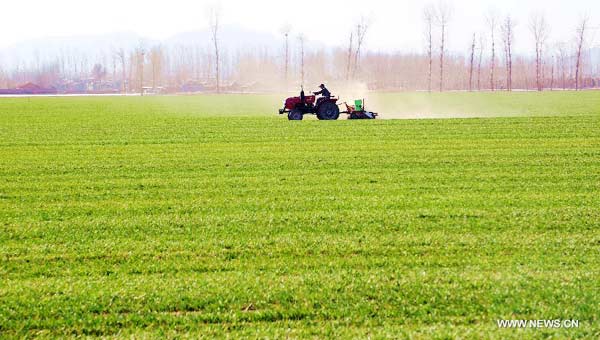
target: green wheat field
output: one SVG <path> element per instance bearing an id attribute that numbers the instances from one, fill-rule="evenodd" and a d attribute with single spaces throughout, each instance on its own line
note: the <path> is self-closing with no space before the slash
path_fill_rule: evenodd
<path id="1" fill-rule="evenodd" d="M 322 122 L 312 118 L 296 123 L 276 114 L 284 96 L 248 95 L 145 97 L 0 98 L 0 338 L 42 337 L 175 338 L 368 338 L 433 339 L 464 338 L 520 339 L 527 338 L 600 338 L 600 92 L 547 92 L 541 93 L 373 94 L 366 106 L 390 117 L 452 118 Z M 497 327 L 500 319 L 543 319 L 580 320 L 578 329 L 506 329 Z"/>

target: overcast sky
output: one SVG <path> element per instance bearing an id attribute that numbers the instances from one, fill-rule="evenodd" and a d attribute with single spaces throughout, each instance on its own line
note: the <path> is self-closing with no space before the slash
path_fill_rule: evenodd
<path id="1" fill-rule="evenodd" d="M 300 0 L 296 1 L 280 0 L 224 0 L 217 2 L 210 0 L 99 0 L 28 0 L 24 1 L 4 0 L 1 6 L 2 18 L 0 22 L 0 47 L 35 38 L 111 33 L 124 31 L 133 32 L 155 39 L 163 39 L 179 32 L 200 30 L 206 28 L 207 9 L 216 3 L 220 3 L 223 24 L 233 24 L 253 30 L 278 34 L 283 25 L 290 24 L 294 33 L 302 33 L 311 40 L 344 46 L 352 22 L 362 15 L 372 18 L 372 27 L 368 34 L 368 48 L 376 50 L 422 51 L 422 11 L 425 1 L 409 0 Z M 484 15 L 493 9 L 501 16 L 511 13 L 517 21 L 516 44 L 518 49 L 529 49 L 531 37 L 528 28 L 529 18 L 532 12 L 544 12 L 551 26 L 551 41 L 567 41 L 573 38 L 577 21 L 583 15 L 588 15 L 593 26 L 600 26 L 600 0 L 448 0 L 454 10 L 449 32 L 449 42 L 451 49 L 458 51 L 467 50 L 471 34 L 484 30 Z"/>

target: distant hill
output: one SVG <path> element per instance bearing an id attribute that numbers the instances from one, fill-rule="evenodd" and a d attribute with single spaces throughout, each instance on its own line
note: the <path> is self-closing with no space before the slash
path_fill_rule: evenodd
<path id="1" fill-rule="evenodd" d="M 55 37 L 43 38 L 21 42 L 5 48 L 0 49 L 0 60 L 2 63 L 10 66 L 35 65 L 38 59 L 42 63 L 46 61 L 53 60 L 62 55 L 69 56 L 84 57 L 94 60 L 104 53 L 108 53 L 114 49 L 122 47 L 128 49 L 138 45 L 142 41 L 148 42 L 150 41 L 134 33 L 123 32 L 103 35 L 63 37 Z"/>
<path id="2" fill-rule="evenodd" d="M 209 48 L 212 43 L 210 32 L 206 30 L 180 33 L 161 41 L 147 38 L 134 33 L 128 32 L 115 33 L 103 35 L 43 38 L 21 42 L 5 48 L 0 48 L 0 62 L 3 67 L 30 66 L 54 60 L 61 55 L 77 57 L 78 59 L 85 58 L 91 63 L 96 62 L 108 57 L 117 49 L 122 48 L 129 51 L 134 49 L 142 44 L 147 47 L 161 43 L 166 46 L 194 45 Z M 266 49 L 274 51 L 283 47 L 283 38 L 269 33 L 257 32 L 233 26 L 221 28 L 219 35 L 222 48 L 229 51 L 241 49 Z"/>
<path id="3" fill-rule="evenodd" d="M 222 28 L 219 33 L 220 42 L 223 48 L 230 50 L 253 48 L 265 48 L 275 50 L 282 48 L 283 38 L 275 36 L 269 33 L 259 32 L 247 30 L 236 26 L 228 26 Z M 207 46 L 212 44 L 212 39 L 209 31 L 195 31 L 193 32 L 186 32 L 177 34 L 165 40 L 164 43 L 168 45 L 194 45 Z"/>

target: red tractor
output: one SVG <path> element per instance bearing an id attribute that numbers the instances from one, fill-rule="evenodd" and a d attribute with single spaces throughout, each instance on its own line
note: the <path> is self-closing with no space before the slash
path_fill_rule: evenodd
<path id="1" fill-rule="evenodd" d="M 284 104 L 284 108 L 279 110 L 279 114 L 287 113 L 289 120 L 302 120 L 305 113 L 306 114 L 316 114 L 319 120 L 336 120 L 339 118 L 340 112 L 337 102 L 339 98 L 320 98 L 316 101 L 316 96 L 312 95 L 306 96 L 303 89 L 298 97 L 293 97 L 287 98 Z"/>
<path id="2" fill-rule="evenodd" d="M 366 111 L 364 107 L 364 99 L 354 101 L 354 106 L 347 103 L 343 103 L 346 107 L 346 111 L 341 112 L 337 103 L 339 99 L 334 97 L 330 98 L 323 97 L 316 100 L 316 96 L 312 95 L 306 97 L 302 89 L 300 96 L 287 98 L 284 104 L 284 108 L 279 110 L 279 114 L 287 113 L 289 120 L 302 120 L 305 114 L 316 114 L 319 120 L 337 120 L 341 113 L 348 114 L 348 119 L 375 119 L 379 116 L 377 113 Z"/>

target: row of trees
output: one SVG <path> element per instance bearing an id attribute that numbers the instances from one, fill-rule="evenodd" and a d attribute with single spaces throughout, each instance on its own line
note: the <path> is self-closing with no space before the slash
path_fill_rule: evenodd
<path id="1" fill-rule="evenodd" d="M 449 53 L 447 49 L 448 29 L 452 22 L 453 10 L 447 3 L 441 2 L 436 5 L 426 5 L 423 12 L 425 32 L 425 53 L 384 53 L 365 50 L 371 21 L 365 17 L 359 19 L 350 28 L 347 48 L 313 48 L 303 34 L 293 34 L 290 25 L 281 29 L 283 41 L 281 49 L 257 48 L 241 50 L 230 50 L 223 48 L 220 39 L 220 11 L 211 9 L 209 16 L 210 41 L 192 45 L 167 46 L 163 45 L 146 46 L 142 44 L 131 51 L 120 48 L 102 54 L 94 60 L 84 56 L 64 54 L 44 63 L 37 61 L 29 65 L 22 65 L 10 70 L 0 68 L 0 86 L 10 87 L 30 80 L 44 86 L 53 86 L 83 79 L 90 79 L 97 83 L 105 83 L 121 92 L 143 92 L 143 88 L 179 90 L 185 84 L 201 84 L 206 89 L 216 92 L 231 90 L 239 91 L 242 83 L 249 90 L 284 90 L 306 84 L 312 86 L 323 81 L 345 83 L 350 81 L 366 83 L 371 89 L 434 90 L 434 78 L 437 78 L 436 90 L 485 90 L 542 89 L 595 87 L 599 78 L 599 71 L 588 45 L 589 20 L 585 17 L 576 25 L 574 43 L 549 44 L 549 26 L 544 16 L 537 14 L 531 16 L 529 26 L 532 55 L 515 53 L 514 46 L 516 21 L 509 15 L 502 18 L 492 12 L 485 17 L 487 32 L 474 32 L 467 51 L 463 53 Z"/>
<path id="2" fill-rule="evenodd" d="M 573 51 L 567 52 L 565 43 L 555 43 L 556 48 L 552 52 L 548 46 L 550 28 L 544 15 L 540 13 L 533 13 L 529 21 L 529 28 L 534 54 L 533 60 L 521 57 L 519 61 L 521 65 L 523 78 L 518 84 L 520 88 L 529 89 L 530 84 L 527 65 L 533 63 L 535 68 L 535 88 L 540 91 L 547 87 L 554 88 L 556 78 L 560 78 L 562 88 L 572 87 L 572 82 L 576 90 L 580 89 L 584 80 L 596 87 L 596 79 L 587 79 L 582 70 L 584 63 L 584 49 L 586 45 L 589 28 L 589 17 L 582 17 L 575 30 L 575 41 Z M 490 11 L 485 20 L 489 31 L 488 33 L 473 33 L 468 60 L 468 91 L 474 91 L 474 72 L 477 71 L 477 89 L 482 90 L 481 75 L 486 41 L 486 37 L 490 38 L 488 67 L 489 77 L 489 90 L 494 91 L 498 88 L 498 53 L 497 49 L 498 33 L 502 44 L 505 76 L 502 88 L 512 92 L 514 81 L 513 71 L 514 61 L 514 53 L 513 49 L 516 22 L 511 15 L 506 15 L 502 20 L 497 13 Z M 432 92 L 433 64 L 434 28 L 438 28 L 439 36 L 439 91 L 444 91 L 444 87 L 447 29 L 452 17 L 452 8 L 445 2 L 440 2 L 436 5 L 429 4 L 424 8 L 423 17 L 426 29 L 425 36 L 428 62 L 427 83 L 428 91 Z M 598 75 L 593 72 L 587 76 L 594 78 Z M 591 67 L 592 62 L 589 57 L 590 71 L 594 71 Z M 476 60 L 477 49 L 480 59 Z M 551 72 L 548 80 L 547 72 Z"/>

